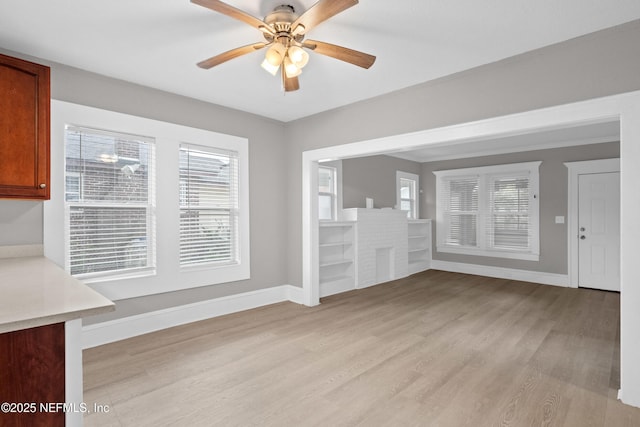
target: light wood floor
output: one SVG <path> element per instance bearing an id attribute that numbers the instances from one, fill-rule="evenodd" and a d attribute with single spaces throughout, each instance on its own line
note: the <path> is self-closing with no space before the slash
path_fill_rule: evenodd
<path id="1" fill-rule="evenodd" d="M 84 351 L 85 402 L 110 405 L 110 413 L 85 416 L 87 426 L 239 426 L 262 425 L 287 426 L 548 426 L 640 426 L 640 410 L 621 404 L 616 399 L 619 382 L 619 294 L 585 289 L 569 289 L 431 270 L 399 281 L 325 298 L 320 306 L 312 308 L 284 303 L 178 327 Z"/>

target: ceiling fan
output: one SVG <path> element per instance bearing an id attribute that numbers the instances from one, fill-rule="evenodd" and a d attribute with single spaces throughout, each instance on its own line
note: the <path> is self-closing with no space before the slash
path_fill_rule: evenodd
<path id="1" fill-rule="evenodd" d="M 298 78 L 309 59 L 306 49 L 356 65 L 366 69 L 370 68 L 375 61 L 376 57 L 362 52 L 315 40 L 305 40 L 305 36 L 309 30 L 332 17 L 357 4 L 359 0 L 320 0 L 310 8 L 300 15 L 296 14 L 294 7 L 290 5 L 279 5 L 262 20 L 219 0 L 191 0 L 191 2 L 244 22 L 262 32 L 265 42 L 260 42 L 236 48 L 197 63 L 200 68 L 208 69 L 240 56 L 268 47 L 262 67 L 275 76 L 280 69 L 284 91 L 294 91 L 299 89 L 299 82 Z"/>

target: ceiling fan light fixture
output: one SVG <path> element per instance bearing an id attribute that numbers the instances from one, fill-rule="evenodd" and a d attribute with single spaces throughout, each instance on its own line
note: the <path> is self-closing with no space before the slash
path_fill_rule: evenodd
<path id="1" fill-rule="evenodd" d="M 261 67 L 274 76 L 275 76 L 278 71 L 280 67 L 279 65 L 273 65 L 265 58 L 266 59 L 262 62 Z"/>
<path id="2" fill-rule="evenodd" d="M 305 30 L 306 29 L 304 25 L 300 24 L 293 29 L 293 30 L 291 34 L 295 37 L 300 35 L 304 34 Z"/>
<path id="3" fill-rule="evenodd" d="M 290 78 L 296 77 L 300 75 L 302 71 L 296 64 L 292 62 L 289 56 L 285 57 L 283 65 L 284 65 L 284 70 L 286 74 L 287 77 Z"/>
<path id="4" fill-rule="evenodd" d="M 281 64 L 284 58 L 286 51 L 285 47 L 279 43 L 275 43 L 268 49 L 265 55 L 265 59 L 271 66 L 277 67 Z"/>
<path id="5" fill-rule="evenodd" d="M 309 61 L 309 57 L 308 53 L 298 46 L 290 46 L 287 52 L 287 55 L 296 66 L 301 69 L 305 67 Z"/>
<path id="6" fill-rule="evenodd" d="M 370 68 L 376 60 L 375 56 L 336 45 L 312 40 L 305 40 L 305 36 L 316 26 L 351 7 L 357 5 L 359 0 L 317 0 L 315 4 L 299 15 L 292 5 L 284 4 L 277 6 L 262 20 L 255 17 L 220 0 L 191 0 L 191 2 L 245 23 L 262 33 L 264 41 L 243 46 L 227 51 L 197 63 L 200 68 L 209 69 L 240 56 L 248 54 L 260 49 L 267 48 L 262 67 L 274 76 L 280 71 L 285 92 L 295 91 L 300 88 L 297 76 L 301 74 L 302 68 L 306 66 L 309 60 L 309 55 L 306 49 L 313 51 L 317 54 L 328 56 L 366 69 Z"/>

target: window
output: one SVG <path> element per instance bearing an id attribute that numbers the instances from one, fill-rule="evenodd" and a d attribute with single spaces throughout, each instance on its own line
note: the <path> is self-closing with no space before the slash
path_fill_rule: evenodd
<path id="1" fill-rule="evenodd" d="M 479 214 L 478 205 L 478 191 L 479 179 L 476 177 L 467 177 L 461 176 L 443 180 L 441 187 L 443 206 L 438 206 L 444 208 L 444 221 L 446 225 L 445 245 L 463 247 L 477 247 L 477 219 Z"/>
<path id="2" fill-rule="evenodd" d="M 323 166 L 318 166 L 319 200 L 319 220 L 336 220 L 337 210 L 337 172 L 335 167 Z"/>
<path id="3" fill-rule="evenodd" d="M 67 126 L 65 136 L 65 206 L 67 250 L 66 254 L 71 274 L 81 276 L 113 275 L 143 269 L 149 269 L 155 267 L 154 238 L 155 233 L 153 181 L 154 157 L 154 145 L 152 139 L 138 136 Z"/>
<path id="4" fill-rule="evenodd" d="M 418 219 L 419 217 L 418 203 L 419 185 L 419 176 L 415 174 L 400 171 L 396 171 L 396 184 L 397 204 L 397 208 L 407 212 L 407 217 L 410 219 Z"/>
<path id="5" fill-rule="evenodd" d="M 45 256 L 107 297 L 118 300 L 250 279 L 249 144 L 245 138 L 59 101 L 51 100 L 51 198 L 43 207 L 43 239 Z"/>
<path id="6" fill-rule="evenodd" d="M 539 260 L 539 232 L 538 173 L 540 162 L 524 163 L 434 172 L 436 176 L 437 188 L 436 218 L 437 250 L 443 252 L 532 260 Z"/>
<path id="7" fill-rule="evenodd" d="M 237 181 L 238 157 L 236 152 L 212 149 L 207 147 L 181 144 L 180 150 L 180 265 L 185 266 L 211 263 L 226 264 L 238 262 L 237 245 L 238 189 Z"/>
<path id="8" fill-rule="evenodd" d="M 513 177 L 491 177 L 489 183 L 489 195 L 491 215 L 490 220 L 492 229 L 490 246 L 495 249 L 527 249 L 529 245 L 529 180 L 527 176 Z"/>

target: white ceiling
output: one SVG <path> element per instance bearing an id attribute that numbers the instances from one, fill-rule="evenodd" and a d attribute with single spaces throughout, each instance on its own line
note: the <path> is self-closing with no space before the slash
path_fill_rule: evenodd
<path id="1" fill-rule="evenodd" d="M 0 5 L 0 47 L 117 78 L 276 119 L 285 122 L 386 93 L 602 29 L 640 18 L 640 0 L 399 0 L 393 1 L 365 0 L 310 31 L 307 37 L 363 51 L 378 56 L 377 61 L 369 71 L 312 53 L 310 62 L 300 77 L 301 90 L 284 95 L 279 80 L 259 68 L 265 52 L 256 52 L 205 71 L 195 66 L 197 62 L 227 50 L 261 40 L 261 34 L 250 26 L 191 3 L 187 0 L 129 0 L 125 1 L 83 0 L 1 0 Z M 274 6 L 284 3 L 292 4 L 299 11 L 308 9 L 317 0 L 227 0 L 230 4 L 262 19 Z"/>

